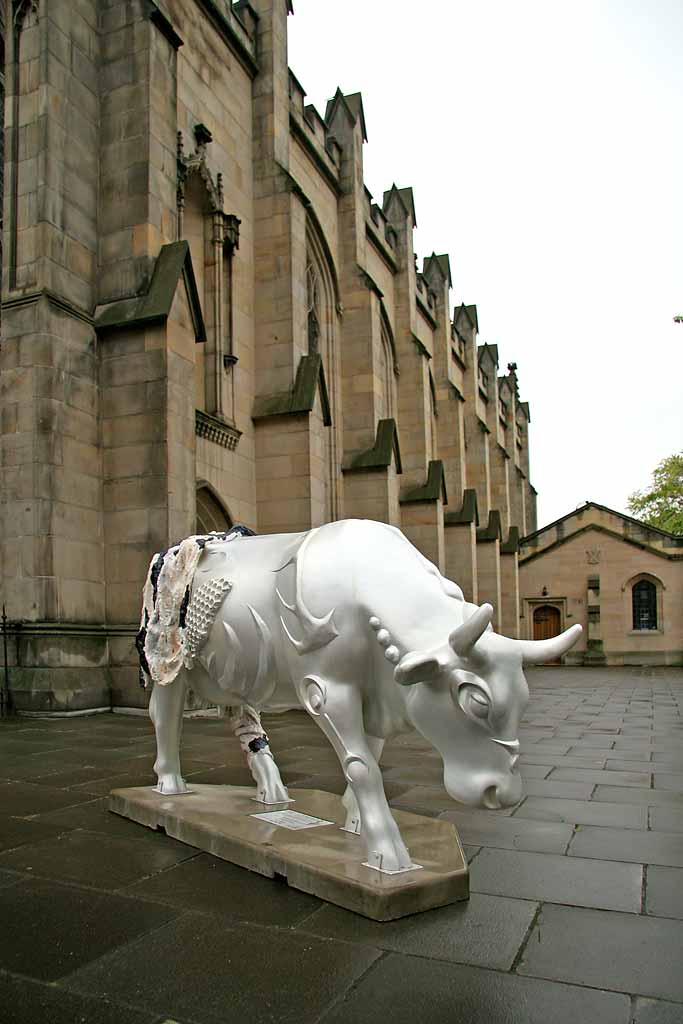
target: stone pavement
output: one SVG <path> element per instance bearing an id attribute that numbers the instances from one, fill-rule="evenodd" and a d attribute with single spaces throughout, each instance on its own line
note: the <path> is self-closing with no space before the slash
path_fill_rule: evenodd
<path id="1" fill-rule="evenodd" d="M 415 735 L 388 744 L 383 761 L 387 791 L 393 805 L 455 821 L 471 861 L 471 901 L 380 925 L 234 867 L 108 813 L 106 797 L 111 788 L 150 783 L 154 743 L 148 719 L 105 714 L 91 718 L 0 722 L 0 1015 L 1 1024 L 96 1024 L 212 1024 L 282 1022 L 297 1024 L 371 1024 L 386 1017 L 394 1024 L 433 1020 L 467 1024 L 595 1022 L 602 1024 L 676 1024 L 683 1021 L 683 671 L 676 669 L 543 669 L 529 673 L 531 700 L 521 736 L 526 797 L 516 809 L 499 812 L 468 810 L 452 803 L 442 787 L 438 757 Z M 343 791 L 340 771 L 327 741 L 303 712 L 270 717 L 267 727 L 284 776 L 290 785 Z M 184 770 L 191 780 L 244 785 L 251 781 L 225 720 L 193 719 L 185 723 Z"/>

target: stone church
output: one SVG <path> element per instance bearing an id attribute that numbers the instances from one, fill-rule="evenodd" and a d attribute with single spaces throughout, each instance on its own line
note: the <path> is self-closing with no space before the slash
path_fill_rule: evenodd
<path id="1" fill-rule="evenodd" d="M 396 187 L 401 168 L 387 169 L 387 190 L 375 200 L 363 183 L 363 152 L 367 134 L 361 95 L 334 93 L 323 113 L 311 105 L 287 61 L 287 0 L 3 0 L 5 121 L 2 299 L 0 498 L 1 594 L 10 622 L 10 682 L 17 710 L 70 712 L 143 706 L 133 642 L 139 617 L 141 587 L 152 554 L 187 535 L 242 523 L 259 532 L 301 531 L 346 516 L 392 522 L 474 601 L 493 603 L 496 627 L 514 637 L 519 632 L 518 538 L 536 530 L 535 495 L 529 476 L 529 407 L 520 400 L 515 363 L 501 373 L 496 345 L 479 344 L 477 306 L 453 299 L 449 256 L 437 252 L 419 259 L 412 248 L 417 206 L 411 187 Z"/>

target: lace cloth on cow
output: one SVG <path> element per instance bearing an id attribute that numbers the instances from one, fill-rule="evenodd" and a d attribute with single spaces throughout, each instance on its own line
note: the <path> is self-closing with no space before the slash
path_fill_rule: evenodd
<path id="1" fill-rule="evenodd" d="M 254 532 L 243 526 L 237 526 L 227 533 L 191 536 L 164 552 L 155 555 L 151 562 L 143 590 L 143 602 L 140 629 L 136 637 L 136 645 L 140 659 L 140 682 L 143 687 L 150 681 L 160 685 L 168 685 L 175 679 L 183 666 L 196 652 L 201 626 L 196 614 L 190 616 L 191 631 L 186 630 L 193 578 L 204 547 L 210 540 L 232 540 L 240 536 L 251 536 Z M 211 604 L 214 615 L 220 604 L 217 593 Z M 226 580 L 220 595 L 221 601 L 229 586 Z M 189 646 L 184 642 L 188 631 Z"/>

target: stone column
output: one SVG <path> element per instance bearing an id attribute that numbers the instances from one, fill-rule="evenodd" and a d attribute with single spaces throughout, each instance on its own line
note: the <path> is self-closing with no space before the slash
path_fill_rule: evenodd
<path id="1" fill-rule="evenodd" d="M 473 488 L 464 491 L 462 507 L 458 512 L 449 512 L 444 515 L 445 538 L 446 576 L 460 586 L 467 600 L 473 603 L 478 603 L 477 553 L 476 534 L 478 523 L 476 492 Z"/>
<path id="2" fill-rule="evenodd" d="M 502 598 L 500 552 L 501 536 L 500 516 L 497 511 L 490 512 L 487 526 L 477 530 L 478 604 L 487 602 L 493 605 L 494 613 L 492 622 L 495 631 L 502 632 Z"/>
<path id="3" fill-rule="evenodd" d="M 588 576 L 587 583 L 587 611 L 588 621 L 587 625 L 586 648 L 583 661 L 584 665 L 603 665 L 607 663 L 603 645 L 600 615 L 600 579 L 599 575 Z"/>
<path id="4" fill-rule="evenodd" d="M 514 638 L 518 638 L 520 634 L 520 598 L 518 561 L 519 539 L 519 530 L 511 526 L 507 540 L 500 544 L 501 605 L 501 629 L 505 635 Z"/>
<path id="5" fill-rule="evenodd" d="M 429 465 L 427 480 L 424 485 L 407 491 L 400 499 L 401 513 L 401 529 L 414 545 L 445 574 L 446 570 L 444 523 L 444 506 L 447 502 L 443 466 L 440 460 L 432 460 Z"/>
<path id="6" fill-rule="evenodd" d="M 18 665 L 11 677 L 17 710 L 66 710 L 109 706 L 106 636 L 104 632 L 104 571 L 97 347 L 92 323 L 97 269 L 97 212 L 99 96 L 97 66 L 99 52 L 98 3 L 86 0 L 76 8 L 65 0 L 12 5 L 15 21 L 8 43 L 6 173 L 2 345 L 0 353 L 0 393 L 3 413 L 0 458 L 3 499 L 0 508 L 3 590 L 9 618 L 23 620 Z"/>

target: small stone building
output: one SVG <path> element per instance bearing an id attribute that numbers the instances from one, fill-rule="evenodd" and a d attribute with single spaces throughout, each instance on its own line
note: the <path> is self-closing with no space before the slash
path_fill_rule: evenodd
<path id="1" fill-rule="evenodd" d="M 76 712 L 97 708 L 142 706 L 133 648 L 142 584 L 151 555 L 184 536 L 241 523 L 260 532 L 301 531 L 341 517 L 365 517 L 394 523 L 472 599 L 494 603 L 498 627 L 514 637 L 518 629 L 517 538 L 536 529 L 535 494 L 529 478 L 529 407 L 519 397 L 515 363 L 501 374 L 496 346 L 479 344 L 476 306 L 452 301 L 449 257 L 435 252 L 418 263 L 412 244 L 416 213 L 412 189 L 390 184 L 377 203 L 363 184 L 363 150 L 367 136 L 362 97 L 335 92 L 323 114 L 311 106 L 287 62 L 287 0 L 4 0 L 6 101 L 2 302 L 0 481 L 1 595 L 11 622 L 11 685 L 18 710 Z"/>
<path id="2" fill-rule="evenodd" d="M 521 603 L 521 636 L 530 639 L 545 639 L 578 622 L 584 627 L 584 634 L 564 659 L 567 664 L 638 665 L 683 665 L 683 536 L 669 534 L 591 501 L 584 506 L 520 540 L 519 572 Z"/>

